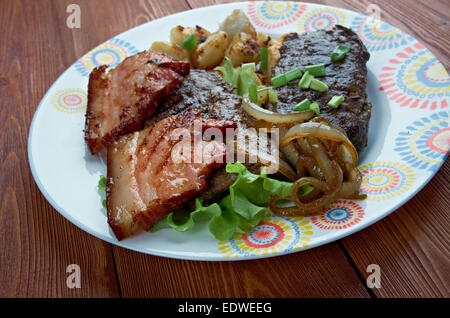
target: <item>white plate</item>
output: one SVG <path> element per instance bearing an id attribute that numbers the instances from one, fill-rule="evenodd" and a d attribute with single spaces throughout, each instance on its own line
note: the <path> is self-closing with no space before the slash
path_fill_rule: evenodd
<path id="1" fill-rule="evenodd" d="M 53 207 L 72 223 L 96 237 L 119 246 L 145 253 L 175 258 L 202 260 L 250 259 L 285 254 L 318 246 L 336 240 L 360 230 L 388 215 L 416 194 L 435 174 L 445 159 L 449 148 L 450 135 L 448 106 L 450 93 L 450 79 L 444 67 L 429 50 L 409 35 L 388 24 L 351 11 L 313 4 L 288 2 L 251 2 L 220 5 L 187 11 L 146 23 L 119 35 L 93 49 L 77 61 L 58 78 L 43 98 L 35 114 L 30 128 L 28 149 L 30 166 L 36 182 L 43 194 Z M 84 117 L 89 71 L 100 63 L 116 64 L 125 58 L 149 47 L 153 41 L 167 41 L 170 29 L 176 25 L 193 26 L 199 24 L 211 31 L 216 30 L 219 23 L 236 8 L 241 8 L 247 13 L 257 30 L 276 36 L 289 32 L 301 32 L 330 27 L 336 24 L 342 24 L 356 31 L 371 53 L 368 65 L 368 98 L 374 104 L 369 133 L 369 147 L 360 155 L 360 169 L 363 175 L 362 191 L 369 195 L 366 201 L 337 200 L 318 216 L 301 218 L 286 218 L 270 216 L 249 235 L 239 235 L 229 241 L 217 242 L 204 226 L 187 233 L 179 233 L 168 228 L 154 233 L 146 233 L 118 242 L 108 227 L 105 210 L 102 206 L 97 184 L 100 174 L 106 174 L 106 165 L 90 155 L 83 140 Z"/>

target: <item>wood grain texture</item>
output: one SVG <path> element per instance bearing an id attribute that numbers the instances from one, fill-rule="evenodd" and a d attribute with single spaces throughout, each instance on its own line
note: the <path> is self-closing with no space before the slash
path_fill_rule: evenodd
<path id="1" fill-rule="evenodd" d="M 56 78 L 78 58 L 102 42 L 126 30 L 151 20 L 177 12 L 216 3 L 210 0 L 38 0 L 1 0 L 0 5 L 0 133 L 0 290 L 0 297 L 273 297 L 369 297 L 435 297 L 449 296 L 449 237 L 448 196 L 450 169 L 448 162 L 422 191 L 396 212 L 374 225 L 343 240 L 310 250 L 280 257 L 251 261 L 229 262 L 197 262 L 169 259 L 140 254 L 105 243 L 76 228 L 56 212 L 42 196 L 34 182 L 28 167 L 26 147 L 29 125 L 39 101 Z M 448 69 L 450 65 L 449 50 L 449 8 L 447 0 L 389 1 L 324 0 L 312 1 L 365 13 L 368 3 L 375 3 L 381 8 L 381 19 L 413 35 L 432 51 Z M 379 264 L 382 271 L 382 288 L 370 290 L 365 288 L 366 269 L 369 264 Z M 69 289 L 66 285 L 66 267 L 70 264 L 79 264 L 81 269 L 81 289 Z M 72 2 L 81 6 L 81 29 L 66 28 L 67 6 Z"/>
<path id="2" fill-rule="evenodd" d="M 423 190 L 403 206 L 388 217 L 351 237 L 345 238 L 342 242 L 345 249 L 355 263 L 362 276 L 367 276 L 366 269 L 369 264 L 379 264 L 381 271 L 381 288 L 372 290 L 375 295 L 381 297 L 450 297 L 449 285 L 450 279 L 449 265 L 450 253 L 449 247 L 450 227 L 449 209 L 450 203 L 448 192 L 450 188 L 450 163 L 448 159 L 439 172 Z"/>
<path id="3" fill-rule="evenodd" d="M 213 262 L 186 261 L 182 260 L 168 259 L 131 252 L 120 248 L 115 248 L 115 253 L 122 297 L 217 297 L 222 298 L 233 297 L 369 297 L 369 295 L 338 245 L 334 243 L 314 249 L 275 258 L 247 261 Z"/>
<path id="4" fill-rule="evenodd" d="M 60 29 L 64 29 L 65 20 L 58 20 L 57 9 L 55 1 L 23 1 L 7 0 L 0 3 L 1 55 L 0 74 L 0 269 L 0 297 L 119 297 L 112 255 L 110 245 L 88 235 L 68 222 L 51 207 L 40 193 L 32 178 L 27 159 L 27 135 L 32 116 L 40 100 L 57 76 L 73 63 L 75 56 L 69 40 L 61 38 Z M 80 265 L 81 289 L 69 289 L 65 283 L 69 273 L 65 270 L 70 263 Z M 53 50 L 48 50 L 51 43 Z"/>

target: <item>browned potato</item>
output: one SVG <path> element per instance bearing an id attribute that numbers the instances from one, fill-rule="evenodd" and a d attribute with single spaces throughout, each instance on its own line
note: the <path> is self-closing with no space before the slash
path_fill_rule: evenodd
<path id="1" fill-rule="evenodd" d="M 229 57 L 234 66 L 238 66 L 244 63 L 255 62 L 255 63 L 259 62 L 260 58 L 260 52 L 258 43 L 255 41 L 251 35 L 243 32 L 239 32 L 241 33 L 236 34 L 228 48 L 225 53 L 225 56 Z"/>
<path id="2" fill-rule="evenodd" d="M 267 71 L 266 75 L 270 77 L 272 68 L 273 68 L 280 58 L 280 55 L 279 50 L 281 46 L 282 42 L 277 41 L 275 40 L 271 40 L 271 43 L 268 48 L 268 64 Z"/>
<path id="3" fill-rule="evenodd" d="M 268 47 L 270 44 L 272 40 L 271 37 L 266 34 L 262 32 L 258 32 L 257 34 L 256 41 L 260 47 Z"/>
<path id="4" fill-rule="evenodd" d="M 219 25 L 219 30 L 226 32 L 228 35 L 228 44 L 230 45 L 231 42 L 238 33 L 243 32 L 249 34 L 252 38 L 256 40 L 256 32 L 253 26 L 245 13 L 241 9 L 236 9 Z"/>
<path id="5" fill-rule="evenodd" d="M 203 28 L 199 26 L 194 27 L 196 28 L 190 27 L 184 27 L 179 25 L 171 29 L 170 34 L 170 40 L 172 44 L 173 44 L 181 45 L 182 42 L 191 35 L 195 35 L 199 42 L 201 43 L 205 41 L 210 36 L 210 32 Z"/>
<path id="6" fill-rule="evenodd" d="M 189 60 L 189 55 L 188 51 L 183 48 L 179 45 L 177 44 L 173 44 L 165 42 L 156 41 L 155 43 L 154 41 L 151 47 L 151 50 L 166 53 L 176 60 Z"/>
<path id="7" fill-rule="evenodd" d="M 228 38 L 226 33 L 222 31 L 218 31 L 218 32 L 211 34 L 204 42 L 199 44 L 193 51 L 191 55 L 191 63 L 195 68 L 206 69 L 210 69 L 220 64 L 224 57 L 228 42 Z"/>

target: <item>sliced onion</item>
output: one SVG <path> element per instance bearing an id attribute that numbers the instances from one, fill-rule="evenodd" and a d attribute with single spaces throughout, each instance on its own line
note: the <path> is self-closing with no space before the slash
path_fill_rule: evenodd
<path id="1" fill-rule="evenodd" d="M 341 155 L 344 161 L 350 162 L 356 166 L 358 162 L 358 155 L 356 149 L 352 144 L 345 134 L 338 130 L 321 122 L 310 122 L 312 121 L 298 124 L 290 128 L 282 140 L 280 144 L 281 147 L 284 147 L 288 144 L 293 140 L 305 137 L 315 137 L 320 139 L 324 139 L 334 141 L 340 143 L 342 147 L 337 147 L 343 149 Z"/>
<path id="2" fill-rule="evenodd" d="M 294 124 L 307 121 L 314 117 L 314 112 L 310 110 L 306 111 L 289 113 L 285 114 L 276 113 L 263 108 L 259 106 L 254 103 L 249 99 L 248 95 L 244 95 L 242 102 L 242 108 L 251 116 L 259 120 L 263 120 L 269 122 L 279 124 Z"/>
<path id="3" fill-rule="evenodd" d="M 277 206 L 277 202 L 280 200 L 287 200 L 277 195 L 272 195 L 269 201 L 269 209 L 275 214 L 280 216 L 287 217 L 299 215 L 299 209 L 296 205 L 287 207 L 281 207 Z"/>
<path id="4" fill-rule="evenodd" d="M 262 145 L 269 145 L 269 140 L 268 140 L 267 136 L 258 135 L 251 130 L 247 130 L 244 136 L 238 132 L 237 139 L 235 143 L 235 147 L 236 151 L 240 153 L 245 155 L 251 162 L 257 162 L 267 166 L 269 170 L 267 172 L 270 174 L 280 172 L 287 177 L 292 180 L 296 180 L 297 176 L 295 172 L 291 166 L 280 156 L 279 150 L 273 148 L 270 154 L 265 151 L 259 151 L 258 147 Z M 249 138 L 249 141 L 255 143 L 253 144 L 259 146 L 255 149 L 250 147 L 249 146 L 245 137 Z M 271 147 L 275 146 L 270 142 Z"/>
<path id="5" fill-rule="evenodd" d="M 300 178 L 306 175 L 306 168 L 303 162 L 302 157 L 303 156 L 299 156 L 297 160 L 297 162 L 295 166 L 297 171 L 297 174 Z"/>
<path id="6" fill-rule="evenodd" d="M 334 172 L 332 162 L 329 158 L 325 150 L 319 140 L 313 137 L 309 137 L 307 140 L 309 145 L 312 152 L 313 157 L 317 163 L 320 169 L 323 174 L 327 184 L 331 183 L 336 176 Z"/>
<path id="7" fill-rule="evenodd" d="M 355 148 L 348 139 L 344 131 L 330 124 L 324 118 L 315 118 L 309 122 L 295 125 L 286 132 L 280 133 L 281 139 L 281 147 L 288 155 L 289 161 L 293 162 L 297 157 L 296 167 L 299 177 L 294 183 L 290 197 L 284 198 L 273 196 L 270 201 L 270 207 L 274 213 L 286 216 L 305 216 L 321 211 L 323 207 L 337 198 L 358 199 L 363 199 L 367 196 L 359 194 L 362 178 L 360 172 L 356 167 L 358 159 L 357 153 Z M 307 184 L 315 188 L 307 195 L 298 195 L 299 188 Z M 296 206 L 281 207 L 276 204 L 281 199 L 289 199 Z"/>
<path id="8" fill-rule="evenodd" d="M 291 143 L 286 146 L 282 148 L 281 149 L 281 150 L 286 157 L 289 162 L 292 166 L 296 166 L 297 164 L 298 159 L 300 155 L 295 146 Z"/>

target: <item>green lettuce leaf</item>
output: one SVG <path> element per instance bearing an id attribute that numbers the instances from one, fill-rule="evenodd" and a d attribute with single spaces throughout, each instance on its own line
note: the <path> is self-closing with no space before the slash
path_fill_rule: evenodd
<path id="1" fill-rule="evenodd" d="M 224 81 L 232 84 L 233 88 L 237 88 L 238 83 L 238 79 L 240 70 L 238 68 L 234 68 L 232 63 L 231 60 L 227 57 L 225 57 L 225 61 L 223 65 L 222 66 L 218 66 L 213 70 L 217 70 L 222 72 L 222 76 Z"/>
<path id="2" fill-rule="evenodd" d="M 268 211 L 268 204 L 271 196 L 276 194 L 282 197 L 290 195 L 293 183 L 289 182 L 281 181 L 267 177 L 264 169 L 260 175 L 249 172 L 245 166 L 241 163 L 228 163 L 225 170 L 229 173 L 234 173 L 238 174 L 236 180 L 229 188 L 230 193 L 222 199 L 219 203 L 215 203 L 208 206 L 203 206 L 201 201 L 197 199 L 195 205 L 195 211 L 182 210 L 178 210 L 169 214 L 167 218 L 157 223 L 152 230 L 152 232 L 162 228 L 170 227 L 178 231 L 187 231 L 194 227 L 195 224 L 203 220 L 209 220 L 209 230 L 217 240 L 226 240 L 231 238 L 237 233 L 247 233 L 262 221 Z"/>
<path id="3" fill-rule="evenodd" d="M 255 67 L 254 63 L 248 63 L 243 65 L 242 68 L 234 68 L 234 67 L 231 61 L 228 57 L 225 57 L 225 61 L 223 65 L 217 67 L 213 69 L 221 72 L 224 81 L 229 83 L 232 85 L 234 93 L 243 96 L 249 92 L 249 87 L 256 84 L 257 76 L 255 73 Z"/>
<path id="4" fill-rule="evenodd" d="M 106 193 L 107 179 L 105 176 L 101 175 L 100 174 L 99 180 L 97 185 L 98 191 L 100 194 L 102 198 L 102 205 L 105 209 L 106 207 L 106 199 L 103 199 L 106 197 Z"/>

